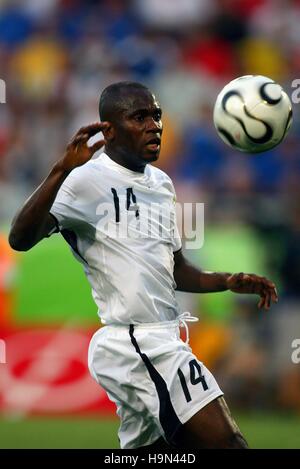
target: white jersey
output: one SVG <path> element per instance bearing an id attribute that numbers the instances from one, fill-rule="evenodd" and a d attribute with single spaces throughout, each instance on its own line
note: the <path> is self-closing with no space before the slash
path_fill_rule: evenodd
<path id="1" fill-rule="evenodd" d="M 148 164 L 144 173 L 134 172 L 118 164 L 103 153 L 99 157 L 72 171 L 61 186 L 50 212 L 57 219 L 59 228 L 65 238 L 69 243 L 76 258 L 82 263 L 91 287 L 101 321 L 106 324 L 134 324 L 176 320 L 179 314 L 175 294 L 175 284 L 173 274 L 174 262 L 173 253 L 182 247 L 176 224 L 174 187 L 170 178 L 161 170 Z"/>

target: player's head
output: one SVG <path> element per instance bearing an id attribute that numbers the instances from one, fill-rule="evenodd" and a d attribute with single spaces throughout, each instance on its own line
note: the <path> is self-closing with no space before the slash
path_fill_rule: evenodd
<path id="1" fill-rule="evenodd" d="M 135 168 L 144 167 L 146 163 L 157 160 L 159 156 L 160 148 L 160 141 L 162 132 L 161 111 L 159 104 L 155 97 L 148 88 L 139 83 L 125 81 L 116 83 L 109 86 L 102 92 L 100 99 L 99 107 L 100 119 L 109 123 L 108 127 L 103 132 L 106 143 L 106 150 L 114 155 L 118 155 L 127 166 Z"/>

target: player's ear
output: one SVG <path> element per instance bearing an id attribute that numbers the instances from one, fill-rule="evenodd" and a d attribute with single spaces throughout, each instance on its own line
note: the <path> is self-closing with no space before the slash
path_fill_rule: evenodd
<path id="1" fill-rule="evenodd" d="M 102 131 L 105 141 L 109 143 L 110 142 L 114 139 L 115 135 L 115 131 L 114 127 L 112 123 L 108 121 L 105 121 L 105 126 Z"/>

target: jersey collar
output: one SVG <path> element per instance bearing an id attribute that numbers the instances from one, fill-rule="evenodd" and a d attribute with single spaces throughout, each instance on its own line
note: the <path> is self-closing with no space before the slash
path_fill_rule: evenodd
<path id="1" fill-rule="evenodd" d="M 99 161 L 105 162 L 105 165 L 115 170 L 132 178 L 138 179 L 142 179 L 146 177 L 148 177 L 148 164 L 146 165 L 144 173 L 137 172 L 129 169 L 119 164 L 110 158 L 107 154 L 103 152 L 99 157 Z"/>

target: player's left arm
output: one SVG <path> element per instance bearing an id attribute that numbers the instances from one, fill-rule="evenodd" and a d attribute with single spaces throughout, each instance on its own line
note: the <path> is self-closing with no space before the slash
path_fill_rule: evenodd
<path id="1" fill-rule="evenodd" d="M 256 294 L 260 296 L 258 307 L 261 308 L 269 309 L 272 302 L 278 302 L 278 297 L 275 284 L 266 278 L 255 274 L 235 273 L 237 274 L 227 273 L 202 271 L 189 263 L 180 250 L 174 253 L 174 278 L 177 285 L 177 290 L 182 291 L 196 293 L 204 293 L 219 292 L 229 290 L 236 293 Z"/>

